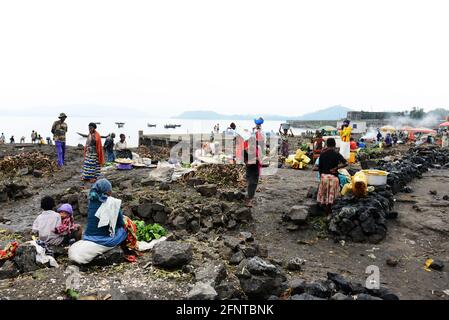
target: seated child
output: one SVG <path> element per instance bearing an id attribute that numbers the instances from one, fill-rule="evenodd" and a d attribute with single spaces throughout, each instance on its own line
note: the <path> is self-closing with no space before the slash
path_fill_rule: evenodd
<path id="1" fill-rule="evenodd" d="M 41 207 L 43 211 L 35 220 L 32 227 L 32 232 L 38 234 L 40 240 L 50 245 L 58 245 L 63 241 L 63 237 L 55 233 L 55 229 L 61 224 L 61 218 L 59 214 L 53 210 L 55 206 L 55 202 L 53 198 L 46 195 L 41 201 Z"/>
<path id="2" fill-rule="evenodd" d="M 66 245 L 70 244 L 71 241 L 75 242 L 81 240 L 82 236 L 82 229 L 80 225 L 74 223 L 72 206 L 69 204 L 62 204 L 57 210 L 61 218 L 61 224 L 55 228 L 55 233 L 61 236 L 63 236 L 63 240 L 61 244 Z"/>

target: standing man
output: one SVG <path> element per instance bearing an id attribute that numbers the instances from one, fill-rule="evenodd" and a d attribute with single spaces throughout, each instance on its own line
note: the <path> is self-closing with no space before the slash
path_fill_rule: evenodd
<path id="1" fill-rule="evenodd" d="M 31 134 L 31 140 L 33 144 L 35 143 L 36 139 L 36 132 L 33 130 Z"/>
<path id="2" fill-rule="evenodd" d="M 382 135 L 380 131 L 378 130 L 377 136 L 375 137 L 377 137 L 377 141 L 380 142 L 381 141 Z"/>
<path id="3" fill-rule="evenodd" d="M 68 128 L 67 123 L 66 125 L 65 121 L 67 117 L 65 113 L 61 113 L 58 120 L 54 122 L 51 132 L 52 132 L 54 136 L 53 139 L 55 142 L 56 149 L 58 157 L 58 166 L 61 168 L 64 164 L 65 159 L 66 143 L 66 135 Z"/>
<path id="4" fill-rule="evenodd" d="M 105 151 L 106 155 L 106 162 L 110 163 L 115 161 L 114 147 L 114 143 L 115 133 L 111 133 L 106 139 L 103 147 Z"/>

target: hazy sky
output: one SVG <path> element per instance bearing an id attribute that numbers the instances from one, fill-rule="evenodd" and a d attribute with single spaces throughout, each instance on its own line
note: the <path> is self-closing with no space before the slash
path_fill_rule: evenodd
<path id="1" fill-rule="evenodd" d="M 447 1 L 391 1 L 331 0 L 297 1 L 232 0 L 94 1 L 41 1 L 0 1 L 0 109 L 46 106 L 86 105 L 125 106 L 141 109 L 152 109 L 154 114 L 174 115 L 186 110 L 208 109 L 225 113 L 250 113 L 257 112 L 295 115 L 338 104 L 365 110 L 388 110 L 416 106 L 429 107 L 449 107 L 449 48 L 447 36 L 449 25 Z"/>

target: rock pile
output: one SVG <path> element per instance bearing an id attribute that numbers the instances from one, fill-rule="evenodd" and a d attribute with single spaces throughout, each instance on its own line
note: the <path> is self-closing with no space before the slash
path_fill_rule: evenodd
<path id="1" fill-rule="evenodd" d="M 190 204 L 183 204 L 173 210 L 168 216 L 168 222 L 175 230 L 186 230 L 195 233 L 199 231 L 202 231 L 206 233 L 212 230 L 221 231 L 234 229 L 241 223 L 252 221 L 251 209 L 242 206 L 237 204 L 230 204 L 225 202 L 215 201 L 210 201 L 210 203 Z"/>
<path id="2" fill-rule="evenodd" d="M 401 192 L 413 192 L 412 188 L 407 188 L 407 184 L 416 178 L 421 178 L 423 173 L 427 171 L 431 168 L 441 168 L 449 163 L 449 150 L 433 147 L 419 147 L 408 150 L 410 151 L 400 159 L 392 162 L 382 160 L 378 161 L 376 169 L 384 170 L 389 172 L 386 187 L 376 187 L 376 191 L 369 194 L 367 198 L 361 199 L 350 197 L 339 198 L 335 203 L 332 210 L 332 216 L 329 225 L 329 230 L 336 240 L 351 240 L 355 242 L 362 242 L 377 243 L 381 241 L 386 237 L 387 231 L 386 219 L 397 218 L 397 213 L 392 211 L 394 204 L 394 194 Z"/>
<path id="3" fill-rule="evenodd" d="M 194 272 L 197 283 L 195 285 L 188 295 L 188 299 L 193 300 L 213 300 L 218 298 L 224 300 L 238 298 L 242 297 L 242 293 L 237 279 L 230 274 L 229 276 L 225 265 L 219 261 L 210 261 L 200 267 Z"/>
<path id="4" fill-rule="evenodd" d="M 32 196 L 32 194 L 27 190 L 28 184 L 18 181 L 5 181 L 0 183 L 0 203 L 5 202 L 9 200 L 15 200 L 20 199 L 27 198 Z"/>
<path id="5" fill-rule="evenodd" d="M 399 300 L 399 297 L 386 288 L 372 289 L 368 289 L 360 284 L 349 282 L 339 275 L 334 273 L 328 273 L 327 280 L 308 283 L 300 279 L 291 280 L 288 285 L 289 289 L 284 293 L 283 297 L 292 300 Z M 279 299 L 276 294 L 269 299 Z"/>
<path id="6" fill-rule="evenodd" d="M 370 193 L 367 198 L 361 198 L 349 197 L 339 198 L 334 204 L 332 210 L 332 216 L 329 223 L 329 230 L 336 240 L 350 240 L 356 242 L 361 242 L 378 243 L 386 237 L 387 231 L 386 221 L 390 218 L 394 218 L 395 214 L 391 211 L 394 204 L 393 194 L 384 187 L 383 190 L 379 188 L 374 192 Z"/>
<path id="7" fill-rule="evenodd" d="M 436 147 L 419 147 L 408 150 L 410 151 L 398 161 L 388 162 L 381 160 L 378 163 L 377 169 L 388 171 L 390 173 L 388 177 L 387 183 L 391 188 L 392 192 L 395 194 L 399 192 L 409 183 L 416 178 L 421 178 L 423 173 L 427 171 L 431 168 L 439 169 L 449 164 L 449 150 Z"/>
<path id="8" fill-rule="evenodd" d="M 279 296 L 283 291 L 286 280 L 286 277 L 280 268 L 258 257 L 254 257 L 252 258 L 243 260 L 238 267 L 237 276 L 238 277 L 243 291 L 250 300 L 265 300 L 272 296 Z"/>
<path id="9" fill-rule="evenodd" d="M 240 264 L 243 260 L 255 257 L 257 256 L 265 258 L 268 256 L 268 251 L 266 247 L 259 245 L 259 243 L 255 241 L 251 234 L 247 232 L 241 232 L 238 237 L 230 236 L 224 236 L 222 240 L 225 248 L 223 250 L 223 258 L 227 259 L 230 265 L 236 265 Z"/>

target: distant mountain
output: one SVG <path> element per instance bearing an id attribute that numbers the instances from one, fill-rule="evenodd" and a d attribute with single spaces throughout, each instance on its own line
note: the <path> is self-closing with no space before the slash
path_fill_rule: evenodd
<path id="1" fill-rule="evenodd" d="M 300 117 L 298 120 L 338 120 L 344 118 L 346 118 L 348 110 L 349 111 L 354 111 L 351 109 L 343 106 L 337 105 L 338 106 L 334 106 L 314 112 L 306 114 Z M 294 120 L 296 119 L 291 119 Z"/>
<path id="2" fill-rule="evenodd" d="M 348 111 L 352 111 L 352 109 L 346 107 L 340 106 L 335 106 L 324 109 L 300 116 L 273 115 L 271 114 L 259 115 L 250 114 L 226 115 L 211 111 L 188 111 L 184 112 L 178 116 L 172 118 L 177 119 L 183 119 L 206 120 L 251 120 L 257 117 L 262 116 L 266 120 L 276 121 L 295 120 L 338 120 L 346 117 Z"/>

